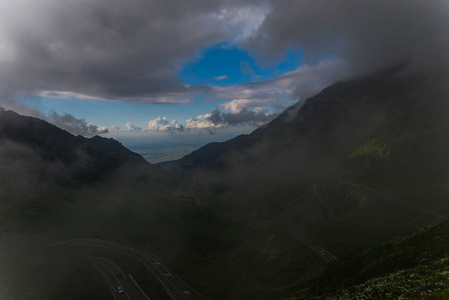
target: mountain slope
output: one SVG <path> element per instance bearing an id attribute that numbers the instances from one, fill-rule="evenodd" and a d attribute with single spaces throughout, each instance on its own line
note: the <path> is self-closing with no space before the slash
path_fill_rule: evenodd
<path id="1" fill-rule="evenodd" d="M 224 256 L 227 264 L 240 266 L 245 272 L 232 287 L 231 299 L 282 299 L 287 289 L 300 290 L 308 287 L 306 279 L 317 275 L 326 263 L 321 252 L 310 249 L 307 245 L 318 245 L 326 257 L 328 252 L 340 259 L 396 237 L 409 234 L 424 227 L 442 222 L 449 216 L 449 138 L 449 95 L 447 74 L 411 75 L 405 66 L 397 66 L 364 77 L 332 85 L 310 99 L 287 110 L 276 119 L 247 136 L 240 136 L 227 142 L 208 145 L 179 160 L 173 171 L 188 175 L 191 198 L 197 199 L 228 220 L 229 225 L 223 227 L 223 231 L 234 226 L 238 232 L 249 232 L 245 238 L 234 243 Z M 206 274 L 209 270 L 205 267 L 197 274 Z"/>
<path id="2" fill-rule="evenodd" d="M 136 168 L 150 176 L 163 176 L 164 172 L 158 167 L 150 164 L 139 155 L 127 149 L 117 141 L 96 136 L 89 139 L 81 136 L 74 136 L 63 130 L 40 119 L 23 116 L 11 111 L 6 111 L 0 107 L 0 139 L 2 143 L 4 153 L 18 156 L 21 152 L 17 148 L 27 151 L 26 157 L 34 157 L 36 161 L 47 162 L 47 166 L 58 165 L 60 172 L 56 177 L 64 177 L 68 180 L 73 180 L 86 183 L 91 183 L 102 179 L 123 168 Z"/>
<path id="3" fill-rule="evenodd" d="M 418 77 L 403 75 L 405 66 L 399 65 L 379 72 L 364 78 L 335 84 L 325 89 L 315 96 L 291 107 L 270 123 L 256 130 L 249 135 L 243 135 L 222 143 L 208 144 L 177 161 L 174 170 L 178 172 L 191 172 L 197 169 L 228 169 L 237 155 L 246 157 L 238 161 L 239 164 L 251 161 L 268 159 L 260 151 L 272 154 L 280 154 L 294 147 L 303 157 L 338 158 L 345 158 L 361 143 L 374 136 L 394 131 L 401 135 L 405 132 L 443 125 L 448 108 L 447 93 L 442 79 L 437 77 Z M 252 150 L 258 147 L 263 150 Z"/>
<path id="4" fill-rule="evenodd" d="M 449 233 L 449 223 L 445 222 L 439 225 L 424 229 L 407 236 L 384 243 L 358 253 L 352 253 L 337 263 L 328 267 L 326 271 L 316 280 L 311 290 L 306 293 L 301 293 L 290 299 L 311 299 L 318 294 L 324 294 L 317 299 L 353 299 L 357 298 L 370 299 L 396 299 L 400 296 L 404 299 L 447 299 L 449 284 L 447 277 L 449 270 L 449 244 L 447 240 Z"/>

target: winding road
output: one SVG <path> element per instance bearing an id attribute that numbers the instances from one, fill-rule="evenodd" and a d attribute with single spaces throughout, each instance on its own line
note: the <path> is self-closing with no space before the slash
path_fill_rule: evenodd
<path id="1" fill-rule="evenodd" d="M 316 244 L 316 243 L 310 240 L 306 237 L 305 230 L 309 224 L 319 220 L 319 219 L 313 219 L 309 220 L 302 224 L 293 227 L 292 232 L 293 237 L 300 242 L 311 249 L 313 251 L 319 256 L 327 262 L 331 263 L 339 260 L 332 253 Z M 317 191 L 317 185 L 315 184 L 312 188 L 313 193 L 317 199 L 319 203 L 323 208 L 325 212 L 326 217 L 331 220 L 335 218 L 335 209 L 324 201 Z"/>
<path id="2" fill-rule="evenodd" d="M 310 240 L 305 237 L 305 230 L 308 225 L 307 222 L 306 224 L 302 224 L 294 227 L 292 230 L 292 234 L 294 238 L 308 247 L 312 250 L 323 259 L 327 262 L 330 263 L 334 262 L 338 260 L 332 253 L 326 250 Z"/>
<path id="3" fill-rule="evenodd" d="M 88 257 L 90 264 L 96 269 L 104 276 L 111 288 L 114 299 L 138 299 L 151 300 L 145 293 L 142 289 L 132 277 L 129 273 L 128 278 L 117 265 L 113 262 L 105 258 L 99 257 Z"/>
<path id="4" fill-rule="evenodd" d="M 435 225 L 440 223 L 447 219 L 445 216 L 434 210 L 424 208 L 412 203 L 393 198 L 385 192 L 366 186 L 345 181 L 338 178 L 337 181 L 342 184 L 356 187 L 379 194 L 384 201 L 396 203 L 406 207 L 414 209 L 433 217 L 433 221 L 431 225 Z M 339 260 L 334 255 L 307 238 L 305 235 L 305 230 L 310 223 L 317 221 L 318 220 L 309 220 L 305 223 L 295 226 L 292 230 L 292 234 L 294 238 L 312 250 L 318 255 L 329 263 Z M 319 203 L 324 209 L 326 217 L 330 220 L 335 219 L 335 208 L 331 206 L 319 195 L 316 184 L 312 186 L 312 190 Z"/>
<path id="5" fill-rule="evenodd" d="M 104 248 L 125 254 L 141 262 L 144 266 L 158 281 L 166 293 L 171 299 L 180 300 L 205 300 L 207 298 L 197 292 L 175 274 L 155 256 L 141 250 L 111 242 L 97 239 L 79 238 L 56 243 L 50 246 L 66 245 L 64 246 L 88 246 Z M 131 286 L 131 282 L 127 279 L 120 280 L 121 276 L 125 277 L 123 273 L 115 264 L 103 258 L 89 258 L 94 267 L 100 270 L 110 283 L 113 289 L 117 290 L 118 284 L 123 287 L 123 295 L 128 291 L 127 287 Z M 134 297 L 132 296 L 128 299 L 149 299 L 130 275 L 133 285 L 137 285 L 138 288 L 142 294 Z M 143 298 L 142 292 L 146 298 Z"/>
<path id="6" fill-rule="evenodd" d="M 389 202 L 396 203 L 405 207 L 411 208 L 433 217 L 434 221 L 428 225 L 432 226 L 441 223 L 447 219 L 445 216 L 435 210 L 424 208 L 413 203 L 393 198 L 385 192 L 378 189 L 372 188 L 364 185 L 352 183 L 353 182 L 344 181 L 338 178 L 337 181 L 343 184 L 352 186 L 356 187 L 379 194 L 384 201 Z"/>

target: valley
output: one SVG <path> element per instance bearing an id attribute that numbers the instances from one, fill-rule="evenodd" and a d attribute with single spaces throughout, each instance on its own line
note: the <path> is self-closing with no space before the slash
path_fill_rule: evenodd
<path id="1" fill-rule="evenodd" d="M 446 116 L 449 111 L 446 90 L 427 78 L 407 77 L 401 73 L 406 66 L 400 65 L 357 79 L 332 85 L 296 108 L 290 107 L 271 122 L 248 135 L 242 135 L 226 142 L 209 144 L 176 161 L 153 165 L 112 139 L 76 137 L 44 121 L 4 110 L 0 112 L 1 225 L 0 229 L 1 297 L 19 299 L 223 299 L 332 299 L 334 293 L 347 295 L 360 288 L 351 286 L 376 277 L 393 276 L 405 268 L 420 268 L 423 255 L 437 264 L 438 272 L 445 272 L 446 265 L 437 262 L 448 254 L 444 230 L 448 216 L 449 143 L 444 137 L 448 128 Z M 407 242 L 443 229 L 423 251 L 417 243 L 408 253 Z M 399 262 L 389 265 L 393 257 Z M 417 264 L 412 258 L 420 257 Z"/>

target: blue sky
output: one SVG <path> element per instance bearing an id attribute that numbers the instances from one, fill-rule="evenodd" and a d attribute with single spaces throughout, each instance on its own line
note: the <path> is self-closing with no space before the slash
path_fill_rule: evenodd
<path id="1" fill-rule="evenodd" d="M 226 86 L 259 80 L 266 80 L 289 71 L 292 71 L 304 63 L 303 49 L 299 48 L 295 50 L 288 50 L 282 57 L 272 61 L 264 61 L 264 66 L 261 66 L 255 58 L 246 49 L 233 45 L 219 44 L 208 48 L 199 50 L 194 59 L 183 65 L 177 76 L 182 79 L 185 84 L 194 85 L 209 85 Z"/>

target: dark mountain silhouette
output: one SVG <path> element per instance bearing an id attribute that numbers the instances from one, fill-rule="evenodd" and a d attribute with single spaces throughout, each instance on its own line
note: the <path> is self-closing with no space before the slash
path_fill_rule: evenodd
<path id="1" fill-rule="evenodd" d="M 3 145 L 11 143 L 26 149 L 32 153 L 40 160 L 50 165 L 58 165 L 60 172 L 54 176 L 60 179 L 71 180 L 83 183 L 92 183 L 108 177 L 116 171 L 128 168 L 133 168 L 135 172 L 149 176 L 160 176 L 164 174 L 160 167 L 152 165 L 139 155 L 129 150 L 117 141 L 97 136 L 86 138 L 82 136 L 75 136 L 45 121 L 35 118 L 20 115 L 12 111 L 6 111 L 0 107 L 0 139 Z"/>

